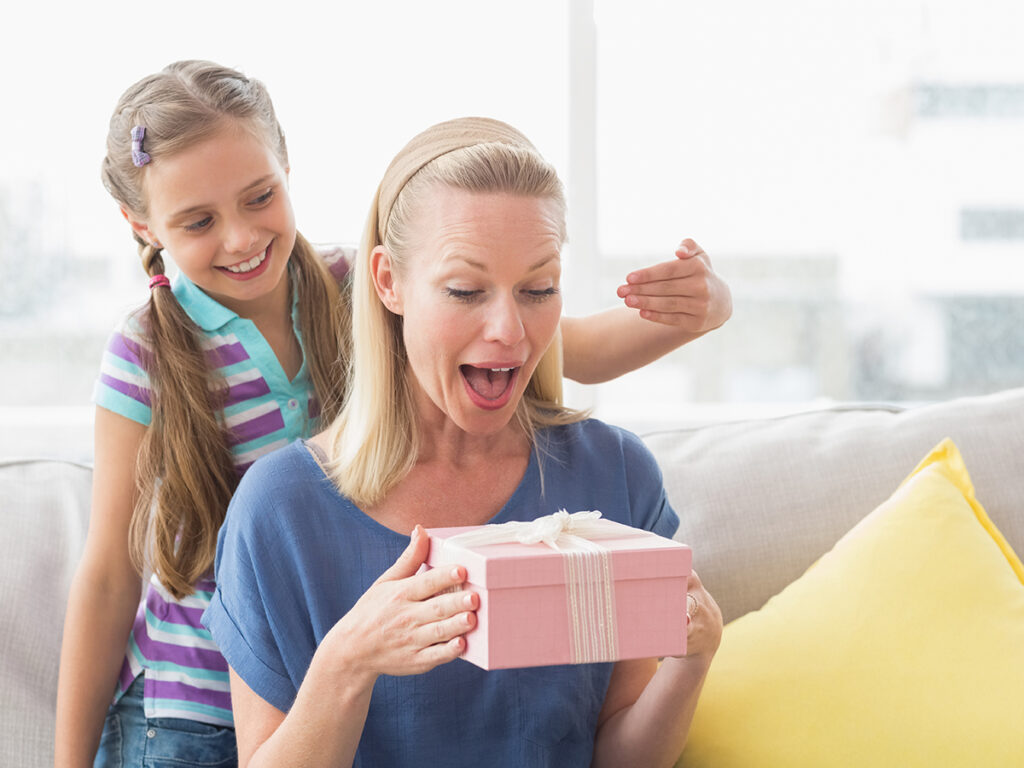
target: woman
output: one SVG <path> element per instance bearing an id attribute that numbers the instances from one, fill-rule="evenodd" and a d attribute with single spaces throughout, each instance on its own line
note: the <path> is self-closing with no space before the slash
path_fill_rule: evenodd
<path id="1" fill-rule="evenodd" d="M 695 575 L 688 585 L 692 606 L 686 658 L 485 672 L 459 659 L 466 632 L 474 626 L 479 597 L 469 591 L 452 591 L 466 579 L 463 567 L 418 572 L 430 545 L 421 528 L 525 520 L 560 509 L 601 509 L 608 518 L 670 536 L 678 526 L 654 462 L 637 437 L 561 407 L 558 339 L 560 250 L 565 238 L 565 203 L 556 173 L 517 130 L 497 121 L 470 117 L 436 125 L 416 137 L 394 158 L 378 190 L 354 273 L 352 378 L 345 408 L 328 431 L 257 462 L 240 484 L 220 536 L 216 593 L 204 619 L 229 663 L 241 765 L 481 766 L 669 765 L 681 752 L 701 685 L 721 635 L 721 614 Z"/>

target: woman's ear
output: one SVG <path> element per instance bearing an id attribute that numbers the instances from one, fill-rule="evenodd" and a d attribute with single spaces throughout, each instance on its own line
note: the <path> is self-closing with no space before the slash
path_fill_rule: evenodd
<path id="1" fill-rule="evenodd" d="M 146 223 L 142 221 L 125 207 L 120 208 L 123 217 L 127 220 L 134 232 L 146 242 L 159 247 L 158 238 L 151 231 Z"/>
<path id="2" fill-rule="evenodd" d="M 388 310 L 397 315 L 403 315 L 401 294 L 394 270 L 390 255 L 384 246 L 376 246 L 371 253 L 369 265 L 376 292 L 381 301 Z"/>

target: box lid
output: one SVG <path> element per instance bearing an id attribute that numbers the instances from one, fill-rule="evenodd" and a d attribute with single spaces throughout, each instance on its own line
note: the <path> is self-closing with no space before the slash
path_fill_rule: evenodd
<path id="1" fill-rule="evenodd" d="M 501 543 L 467 547 L 455 542 L 445 544 L 446 540 L 461 533 L 478 530 L 481 526 L 426 529 L 432 543 L 426 563 L 432 568 L 456 562 L 466 568 L 468 582 L 491 589 L 565 583 L 564 555 L 546 544 Z M 600 523 L 609 530 L 594 542 L 610 552 L 615 581 L 644 578 L 663 578 L 685 576 L 691 572 L 692 552 L 688 546 L 653 533 L 604 519 Z"/>

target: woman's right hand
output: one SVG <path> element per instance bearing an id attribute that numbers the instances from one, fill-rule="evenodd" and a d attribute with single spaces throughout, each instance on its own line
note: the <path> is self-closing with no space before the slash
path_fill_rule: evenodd
<path id="1" fill-rule="evenodd" d="M 475 626 L 480 596 L 468 590 L 448 592 L 466 581 L 466 571 L 462 566 L 452 565 L 418 572 L 429 554 L 430 540 L 424 529 L 417 524 L 412 533 L 410 544 L 391 567 L 383 573 L 327 635 L 324 642 L 335 648 L 348 674 L 355 672 L 371 683 L 379 674 L 400 675 L 420 674 L 457 658 L 465 649 L 464 634 Z"/>

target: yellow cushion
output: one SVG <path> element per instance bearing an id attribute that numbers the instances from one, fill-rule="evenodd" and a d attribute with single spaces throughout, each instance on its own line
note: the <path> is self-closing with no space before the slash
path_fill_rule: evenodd
<path id="1" fill-rule="evenodd" d="M 840 766 L 925 766 L 933 768 L 1024 766 L 1024 567 L 978 503 L 964 463 L 954 443 L 947 438 L 922 462 L 891 497 L 860 522 L 806 573 L 759 609 L 728 624 L 704 688 L 680 768 L 817 768 Z"/>

